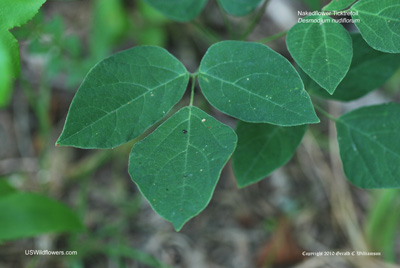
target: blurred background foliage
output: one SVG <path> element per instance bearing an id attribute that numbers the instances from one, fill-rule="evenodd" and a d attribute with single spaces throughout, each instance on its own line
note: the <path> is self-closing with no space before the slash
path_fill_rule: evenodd
<path id="1" fill-rule="evenodd" d="M 164 47 L 180 59 L 191 72 L 196 70 L 201 58 L 212 43 L 225 39 L 244 37 L 251 41 L 265 39 L 270 47 L 290 59 L 285 44 L 284 34 L 297 20 L 297 10 L 318 10 L 329 1 L 315 0 L 270 0 L 266 10 L 258 9 L 253 14 L 239 18 L 230 16 L 219 10 L 214 1 L 210 1 L 201 15 L 192 22 L 184 24 L 171 21 L 140 0 L 48 0 L 32 21 L 12 32 L 20 42 L 21 74 L 15 81 L 10 79 L 10 70 L 2 67 L 12 59 L 8 53 L 6 44 L 0 42 L 0 86 L 13 88 L 12 97 L 3 96 L 4 107 L 0 113 L 0 267 L 250 267 L 394 267 L 400 260 L 400 241 L 399 224 L 400 192 L 396 190 L 362 190 L 352 186 L 344 177 L 335 140 L 335 129 L 332 123 L 324 120 L 322 124 L 310 127 L 296 155 L 289 164 L 261 182 L 241 190 L 236 187 L 230 164 L 225 168 L 210 205 L 201 215 L 192 220 L 178 234 L 153 211 L 130 179 L 127 170 L 128 153 L 136 140 L 112 150 L 80 150 L 72 148 L 55 148 L 54 143 L 61 130 L 72 97 L 88 72 L 95 64 L 113 53 L 138 45 L 155 45 Z M 324 101 L 332 114 L 337 115 L 360 106 L 392 100 L 399 101 L 400 71 L 384 87 L 359 100 L 343 104 L 332 101 Z M 382 257 L 347 257 L 305 258 L 302 251 L 354 251 L 382 251 Z M 26 256 L 24 251 L 32 249 L 78 251 L 77 256 Z M 197 90 L 196 105 L 233 127 L 236 121 L 212 109 Z M 178 106 L 188 102 L 187 96 Z"/>

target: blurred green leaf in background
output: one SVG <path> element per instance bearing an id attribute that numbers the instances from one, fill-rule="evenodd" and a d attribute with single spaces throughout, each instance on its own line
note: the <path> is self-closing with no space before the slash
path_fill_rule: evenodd
<path id="1" fill-rule="evenodd" d="M 0 108 L 7 106 L 11 98 L 12 90 L 12 78 L 16 78 L 19 74 L 20 70 L 20 65 L 18 44 L 15 38 L 8 30 L 12 29 L 12 28 L 21 26 L 31 19 L 38 11 L 38 10 L 46 0 L 32 0 L 28 1 L 24 0 L 2 0 L 0 3 L 0 70 L 2 73 L 0 76 Z"/>
<path id="2" fill-rule="evenodd" d="M 30 193 L 25 193 L 19 192 L 7 183 L 4 179 L 0 179 L 0 241 L 29 237 L 51 232 L 73 232 L 82 231 L 84 228 L 82 223 L 78 218 L 73 211 L 63 204 L 59 202 L 42 195 Z"/>

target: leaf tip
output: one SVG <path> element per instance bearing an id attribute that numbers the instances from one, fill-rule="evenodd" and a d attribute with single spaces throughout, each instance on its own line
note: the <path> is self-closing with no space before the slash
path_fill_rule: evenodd
<path id="1" fill-rule="evenodd" d="M 318 119 L 310 123 L 311 124 L 319 124 L 321 122 L 319 118 L 316 118 Z"/>
<path id="2" fill-rule="evenodd" d="M 65 143 L 65 140 L 67 139 L 63 138 L 63 137 L 62 133 L 55 143 L 55 145 L 56 147 L 69 146 L 70 144 Z"/>
<path id="3" fill-rule="evenodd" d="M 179 232 L 183 227 L 186 222 L 172 222 L 174 228 L 176 232 Z"/>
<path id="4" fill-rule="evenodd" d="M 314 113 L 311 117 L 310 115 L 308 122 L 302 124 L 290 125 L 293 126 L 307 125 L 310 124 L 317 124 L 321 122 L 319 118 L 316 114 L 314 111 Z"/>
<path id="5" fill-rule="evenodd" d="M 332 96 L 334 93 L 336 89 L 336 88 L 332 90 L 327 90 L 328 93 Z"/>
<path id="6" fill-rule="evenodd" d="M 315 109 L 313 109 L 313 114 L 309 116 L 310 120 L 308 123 L 305 124 L 317 124 L 321 122 L 315 111 Z"/>
<path id="7" fill-rule="evenodd" d="M 55 143 L 55 146 L 58 147 L 63 146 L 62 142 L 61 141 L 61 136 L 60 136 Z"/>

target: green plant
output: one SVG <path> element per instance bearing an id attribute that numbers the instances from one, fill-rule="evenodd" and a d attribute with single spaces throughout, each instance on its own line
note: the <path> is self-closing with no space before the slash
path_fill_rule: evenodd
<path id="1" fill-rule="evenodd" d="M 4 107 L 8 104 L 12 94 L 12 78 L 16 78 L 19 74 L 20 70 L 20 65 L 18 43 L 14 36 L 8 31 L 16 27 L 19 27 L 24 24 L 34 16 L 42 5 L 47 0 L 34 0 L 30 1 L 22 0 L 5 0 L 0 2 L 0 83 L 0 108 Z"/>
<path id="2" fill-rule="evenodd" d="M 0 242 L 15 239 L 33 236 L 51 232 L 75 232 L 82 231 L 84 228 L 82 223 L 72 210 L 60 203 L 45 196 L 37 194 L 19 192 L 7 183 L 6 179 L 0 177 L 0 208 L 2 212 L 0 216 Z"/>
<path id="3" fill-rule="evenodd" d="M 395 263 L 396 261 L 396 253 L 395 240 L 400 220 L 400 216 L 396 213 L 392 213 L 392 206 L 399 207 L 400 203 L 399 189 L 390 189 L 374 193 L 375 202 L 369 213 L 367 223 L 365 227 L 365 232 L 371 247 L 371 248 L 382 251 L 385 260 Z"/>
<path id="4" fill-rule="evenodd" d="M 353 5 L 354 1 L 333 1 L 323 10 L 336 11 L 347 8 L 361 34 L 351 34 L 327 14 L 310 15 L 297 23 L 287 34 L 287 47 L 299 69 L 300 75 L 288 60 L 263 44 L 240 40 L 219 42 L 212 45 L 202 59 L 198 71 L 191 73 L 172 55 L 161 47 L 149 46 L 137 47 L 118 53 L 99 63 L 88 74 L 72 101 L 63 131 L 56 145 L 83 148 L 113 148 L 138 137 L 165 117 L 183 95 L 191 79 L 191 94 L 189 106 L 182 108 L 163 123 L 156 130 L 133 147 L 129 160 L 129 173 L 155 211 L 173 224 L 176 230 L 180 230 L 185 223 L 204 209 L 210 200 L 222 169 L 234 151 L 233 165 L 239 188 L 261 180 L 273 171 L 288 162 L 295 152 L 309 124 L 319 123 L 314 107 L 327 117 L 336 122 L 341 157 L 345 173 L 350 181 L 361 188 L 399 188 L 400 147 L 396 135 L 400 130 L 397 116 L 400 112 L 400 105 L 395 103 L 364 107 L 335 118 L 312 101 L 305 89 L 317 96 L 345 101 L 361 97 L 384 83 L 400 66 L 399 56 L 400 50 L 400 6 L 396 0 L 361 0 Z M 175 1 L 145 0 L 151 5 L 172 19 L 179 21 L 190 21 L 200 13 L 206 1 Z M 196 78 L 206 100 L 218 110 L 239 120 L 236 132 L 193 105 Z M 222 10 L 232 15 L 243 15 L 255 9 L 262 1 L 219 1 Z M 255 25 L 251 25 L 241 39 L 245 38 Z"/>
<path id="5" fill-rule="evenodd" d="M 0 208 L 2 212 L 0 216 L 0 242 L 39 235 L 44 233 L 55 232 L 75 232 L 84 230 L 83 225 L 79 218 L 67 207 L 63 204 L 41 194 L 27 193 L 20 192 L 16 189 L 9 185 L 6 178 L 0 177 Z M 0 2 L 0 108 L 6 107 L 11 99 L 13 86 L 13 79 L 17 78 L 20 72 L 20 63 L 18 42 L 10 30 L 23 25 L 34 16 L 45 1 L 46 0 L 38 0 L 26 1 L 22 0 L 12 1 L 5 0 Z M 37 109 L 38 114 L 43 115 L 42 109 Z M 43 129 L 44 120 L 40 120 Z M 47 106 L 42 104 L 42 108 Z"/>

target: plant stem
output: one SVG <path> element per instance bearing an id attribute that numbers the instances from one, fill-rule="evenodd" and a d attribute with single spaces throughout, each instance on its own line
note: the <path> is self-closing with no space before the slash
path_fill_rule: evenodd
<path id="1" fill-rule="evenodd" d="M 257 42 L 262 43 L 267 43 L 275 40 L 286 35 L 288 31 L 289 30 L 285 30 L 285 31 L 280 32 L 271 36 L 266 37 L 257 41 Z"/>
<path id="2" fill-rule="evenodd" d="M 396 213 L 390 213 L 392 208 L 400 204 L 400 191 L 397 189 L 388 189 L 376 193 L 372 206 L 369 210 L 367 220 L 365 224 L 365 231 L 368 242 L 372 245 L 374 249 L 383 251 L 384 259 L 389 262 L 395 262 L 395 252 L 394 248 L 397 229 L 400 219 L 399 215 Z"/>
<path id="3" fill-rule="evenodd" d="M 197 71 L 196 73 L 192 74 L 191 75 L 192 80 L 191 91 L 190 102 L 189 106 L 193 106 L 194 96 L 194 92 L 196 80 L 196 78 L 198 75 Z"/>
<path id="4" fill-rule="evenodd" d="M 220 39 L 217 34 L 216 34 L 211 30 L 195 21 L 192 21 L 192 24 L 196 29 L 197 30 L 208 39 L 210 40 L 208 41 L 212 44 L 220 41 Z"/>
<path id="5" fill-rule="evenodd" d="M 223 19 L 224 23 L 226 26 L 228 30 L 229 35 L 231 39 L 236 39 L 236 35 L 233 30 L 232 27 L 230 20 L 229 21 L 228 17 L 225 12 L 222 8 L 220 3 L 218 2 L 220 1 L 216 1 L 218 7 L 219 13 L 220 11 L 221 16 Z"/>
<path id="6" fill-rule="evenodd" d="M 318 105 L 316 104 L 314 104 L 314 106 L 318 111 L 331 120 L 336 122 L 338 121 L 337 118 L 336 118 L 330 114 Z"/>
<path id="7" fill-rule="evenodd" d="M 260 9 L 257 13 L 256 15 L 250 24 L 250 26 L 249 26 L 241 37 L 240 39 L 243 40 L 247 39 L 248 36 L 252 33 L 254 29 L 259 23 L 265 11 L 265 9 L 267 5 L 270 0 L 265 0 L 265 1 Z"/>

